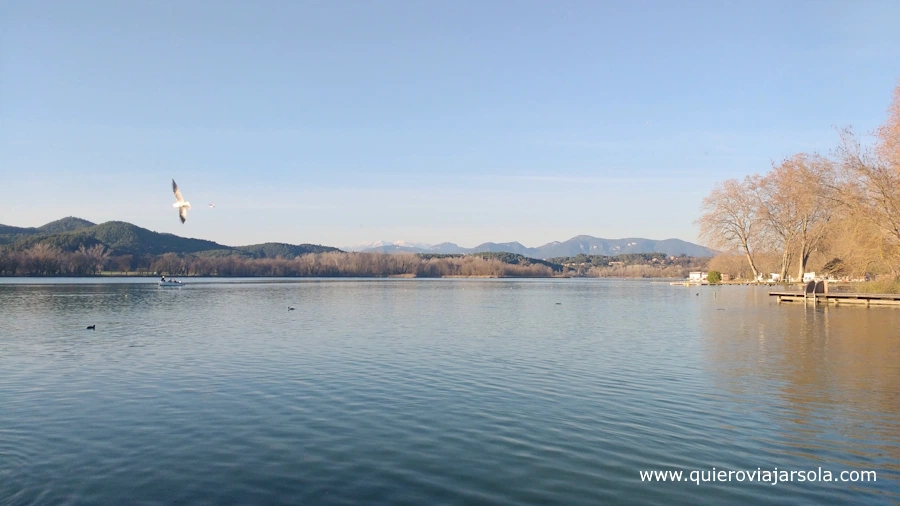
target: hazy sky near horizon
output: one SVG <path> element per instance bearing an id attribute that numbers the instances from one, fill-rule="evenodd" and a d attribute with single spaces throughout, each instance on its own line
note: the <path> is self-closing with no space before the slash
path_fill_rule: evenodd
<path id="1" fill-rule="evenodd" d="M 86 1 L 4 2 L 0 9 L 0 171 L 6 192 L 0 203 L 0 224 L 34 227 L 70 214 L 96 222 L 122 220 L 154 230 L 237 245 L 271 241 L 348 246 L 374 240 L 451 241 L 469 247 L 485 241 L 518 241 L 532 247 L 582 234 L 604 237 L 679 238 L 695 242 L 700 202 L 717 181 L 768 170 L 771 162 L 801 151 L 827 152 L 838 143 L 834 127 L 851 125 L 865 133 L 881 123 L 900 75 L 900 1 L 809 2 L 397 1 Z M 172 177 L 194 207 L 182 226 L 172 205 Z"/>

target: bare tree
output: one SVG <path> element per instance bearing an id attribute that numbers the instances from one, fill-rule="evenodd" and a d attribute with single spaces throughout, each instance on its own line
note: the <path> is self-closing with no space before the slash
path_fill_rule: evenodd
<path id="1" fill-rule="evenodd" d="M 897 253 L 900 248 L 900 86 L 896 86 L 886 121 L 875 131 L 874 146 L 865 147 L 849 127 L 840 131 L 841 143 L 835 153 L 840 166 L 839 177 L 834 183 L 835 196 L 854 223 L 853 229 L 864 230 L 867 234 L 856 238 L 867 247 L 869 256 L 868 265 L 881 264 L 888 268 L 895 277 L 900 275 L 900 258 Z"/>
<path id="2" fill-rule="evenodd" d="M 733 179 L 728 180 L 714 188 L 710 195 L 703 199 L 702 208 L 703 213 L 697 221 L 700 227 L 700 237 L 709 247 L 726 251 L 739 251 L 743 253 L 750 267 L 754 280 L 758 279 L 759 271 L 754 260 L 751 245 L 757 238 L 756 233 L 759 226 L 757 201 L 754 197 L 753 191 L 756 185 L 755 179 L 748 176 L 743 182 Z"/>
<path id="3" fill-rule="evenodd" d="M 86 250 L 86 254 L 90 262 L 90 267 L 93 274 L 99 274 L 102 270 L 105 263 L 109 256 L 109 253 L 102 244 L 96 244 Z"/>
<path id="4" fill-rule="evenodd" d="M 775 248 L 781 251 L 781 278 L 785 279 L 796 255 L 799 262 L 798 278 L 802 278 L 809 256 L 819 245 L 825 236 L 830 219 L 836 204 L 831 195 L 833 175 L 833 164 L 823 157 L 804 154 L 798 154 L 774 166 L 772 171 L 760 179 L 755 188 L 760 218 L 765 227 L 765 233 Z"/>
<path id="5" fill-rule="evenodd" d="M 892 102 L 888 109 L 888 116 L 884 124 L 881 125 L 876 132 L 876 135 L 879 140 L 875 150 L 878 157 L 882 160 L 885 165 L 892 168 L 895 173 L 900 171 L 900 84 L 894 89 Z"/>
<path id="6" fill-rule="evenodd" d="M 23 253 L 25 268 L 30 274 L 45 275 L 53 275 L 58 273 L 60 268 L 60 258 L 61 254 L 60 250 L 46 243 L 37 243 Z"/>

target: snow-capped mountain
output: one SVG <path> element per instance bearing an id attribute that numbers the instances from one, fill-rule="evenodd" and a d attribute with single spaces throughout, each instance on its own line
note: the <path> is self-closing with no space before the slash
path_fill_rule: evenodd
<path id="1" fill-rule="evenodd" d="M 360 251 L 386 249 L 396 251 L 400 249 L 405 249 L 426 250 L 432 247 L 430 244 L 416 242 L 402 241 L 386 241 L 382 240 L 380 241 L 368 242 L 352 246 L 341 248 L 345 251 Z"/>

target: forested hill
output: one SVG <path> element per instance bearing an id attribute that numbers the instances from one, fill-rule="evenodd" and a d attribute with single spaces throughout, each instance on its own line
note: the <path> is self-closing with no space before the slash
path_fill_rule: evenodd
<path id="1" fill-rule="evenodd" d="M 129 223 L 113 221 L 97 225 L 85 220 L 69 217 L 35 228 L 24 228 L 0 225 L 0 245 L 13 250 L 24 250 L 41 243 L 66 251 L 75 251 L 82 247 L 87 249 L 97 245 L 105 247 L 110 255 L 159 255 L 167 253 L 185 253 L 216 256 L 238 255 L 251 258 L 274 258 L 278 256 L 290 258 L 307 253 L 316 253 L 340 251 L 336 248 L 309 244 L 294 245 L 279 243 L 270 243 L 233 247 L 206 240 L 181 237 L 172 234 L 155 232 Z"/>
<path id="2" fill-rule="evenodd" d="M 62 219 L 51 222 L 40 227 L 31 227 L 27 228 L 11 226 L 0 224 L 0 245 L 8 244 L 21 237 L 45 234 L 50 234 L 74 231 L 94 226 L 95 224 L 86 220 L 74 217 L 67 217 Z"/>

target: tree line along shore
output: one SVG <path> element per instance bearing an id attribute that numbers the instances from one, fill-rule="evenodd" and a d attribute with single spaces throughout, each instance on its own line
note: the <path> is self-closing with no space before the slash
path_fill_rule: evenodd
<path id="1" fill-rule="evenodd" d="M 827 153 L 798 153 L 772 165 L 768 172 L 720 182 L 702 202 L 702 216 L 697 220 L 703 244 L 724 252 L 710 260 L 709 269 L 727 273 L 732 279 L 767 280 L 774 274 L 780 280 L 802 280 L 805 273 L 815 272 L 817 276 L 835 279 L 871 279 L 886 292 L 900 292 L 900 84 L 895 89 L 884 123 L 868 135 L 858 135 L 850 127 L 837 131 L 837 145 Z"/>
<path id="2" fill-rule="evenodd" d="M 686 278 L 689 271 L 704 268 L 709 259 L 700 257 L 673 256 L 657 253 L 615 255 L 583 255 L 542 260 L 511 253 L 493 252 L 470 254 L 411 254 L 361 253 L 333 251 L 299 255 L 292 258 L 248 258 L 236 254 L 221 256 L 179 253 L 167 253 L 159 255 L 110 255 L 108 250 L 100 245 L 68 251 L 40 242 L 24 250 L 0 249 L 0 276 L 95 276 L 99 275 L 172 276 L 285 277 L 487 277 L 610 277 L 637 278 Z"/>

